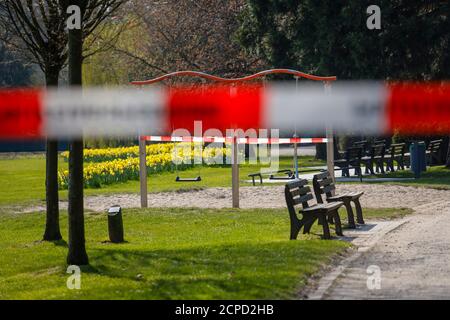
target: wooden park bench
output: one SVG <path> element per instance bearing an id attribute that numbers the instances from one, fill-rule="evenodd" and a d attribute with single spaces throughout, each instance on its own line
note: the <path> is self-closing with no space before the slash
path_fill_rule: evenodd
<path id="1" fill-rule="evenodd" d="M 359 178 L 362 183 L 362 172 L 361 167 L 362 151 L 362 147 L 349 147 L 346 151 L 343 159 L 335 160 L 333 164 L 339 168 L 334 170 L 342 170 L 342 176 L 350 177 L 350 169 L 354 169 L 355 173 Z"/>
<path id="2" fill-rule="evenodd" d="M 441 139 L 437 140 L 434 140 L 429 142 L 426 152 L 428 165 L 433 166 L 431 165 L 437 164 L 437 165 L 442 163 L 441 147 L 444 141 Z"/>
<path id="3" fill-rule="evenodd" d="M 262 174 L 258 172 L 259 173 L 252 173 L 247 175 L 252 178 L 252 183 L 254 187 L 255 185 L 255 178 L 258 177 L 259 177 L 260 184 L 263 184 Z"/>
<path id="4" fill-rule="evenodd" d="M 405 168 L 405 158 L 406 144 L 404 143 L 399 143 L 397 144 L 391 144 L 389 151 L 385 156 L 385 159 L 387 170 L 393 172 L 395 171 L 394 166 L 394 161 L 398 162 L 397 163 L 397 169 L 400 170 L 404 170 Z"/>
<path id="5" fill-rule="evenodd" d="M 384 168 L 385 146 L 384 144 L 380 144 L 378 145 L 372 145 L 369 152 L 369 155 L 367 156 L 362 157 L 361 161 L 365 164 L 365 171 L 366 173 L 375 174 L 374 169 L 374 164 L 375 166 L 376 173 L 377 172 L 381 171 L 381 173 L 385 173 Z"/>
<path id="6" fill-rule="evenodd" d="M 362 155 L 365 155 L 367 152 L 369 148 L 368 149 L 369 144 L 367 140 L 360 140 L 362 141 L 357 141 L 353 142 L 353 147 L 361 147 L 362 149 Z"/>
<path id="7" fill-rule="evenodd" d="M 308 180 L 303 179 L 290 182 L 285 185 L 285 197 L 287 206 L 289 213 L 291 226 L 290 237 L 291 240 L 297 239 L 298 234 L 303 226 L 303 233 L 309 233 L 312 226 L 317 219 L 322 226 L 324 239 L 330 239 L 331 237 L 328 221 L 335 223 L 335 231 L 337 235 L 342 236 L 342 228 L 338 210 L 343 204 L 342 202 L 338 202 L 323 204 L 317 204 L 309 205 L 308 202 L 313 199 L 310 187 L 306 185 Z M 298 213 L 302 215 L 300 219 L 297 217 L 296 206 L 302 204 L 302 208 Z"/>
<path id="8" fill-rule="evenodd" d="M 364 224 L 363 214 L 359 199 L 363 194 L 363 192 L 350 192 L 338 195 L 334 195 L 335 186 L 331 177 L 328 171 L 325 171 L 321 173 L 314 175 L 313 180 L 313 187 L 316 199 L 319 204 L 324 203 L 322 195 L 325 195 L 327 203 L 343 203 L 347 211 L 349 228 L 356 228 L 356 226 L 352 207 L 351 204 L 352 201 L 355 205 L 357 222 L 360 224 Z"/>
<path id="9" fill-rule="evenodd" d="M 285 170 L 280 170 L 270 173 L 269 174 L 269 179 L 274 180 L 282 180 L 291 179 L 295 179 L 295 177 L 293 171 L 289 169 L 283 169 Z M 282 174 L 286 174 L 283 176 L 278 176 L 276 175 L 281 173 Z"/>
<path id="10" fill-rule="evenodd" d="M 295 176 L 293 171 L 289 169 L 284 169 L 272 172 L 264 173 L 264 175 L 268 175 L 269 179 L 274 180 L 288 180 L 295 179 Z M 255 186 L 255 178 L 259 178 L 260 184 L 264 183 L 263 182 L 263 177 L 262 179 L 263 174 L 260 172 L 256 172 L 258 173 L 254 173 L 248 174 L 248 177 L 251 177 L 253 186 Z M 283 176 L 279 176 L 276 174 L 281 174 L 286 174 Z"/>
<path id="11" fill-rule="evenodd" d="M 386 145 L 386 139 L 375 139 L 372 144 L 375 145 L 383 144 Z"/>

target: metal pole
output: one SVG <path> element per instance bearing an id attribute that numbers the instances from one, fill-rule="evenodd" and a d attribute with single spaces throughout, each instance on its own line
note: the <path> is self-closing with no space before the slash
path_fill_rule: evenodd
<path id="1" fill-rule="evenodd" d="M 237 137 L 233 137 L 232 152 L 232 207 L 235 208 L 239 208 L 239 174 L 238 153 L 238 144 Z"/>
<path id="2" fill-rule="evenodd" d="M 297 142 L 295 142 L 294 145 L 294 159 L 295 177 L 297 179 L 299 179 L 299 175 L 298 160 L 298 151 L 297 153 L 298 147 Z M 298 135 L 294 134 L 293 138 L 297 138 L 297 136 Z"/>
<path id="3" fill-rule="evenodd" d="M 326 142 L 327 150 L 327 169 L 331 176 L 333 180 L 333 182 L 335 182 L 334 161 L 334 146 L 333 131 L 330 125 L 326 128 L 326 132 L 327 144 Z M 331 84 L 328 82 L 324 82 L 325 94 L 329 94 L 331 91 Z"/>
<path id="4" fill-rule="evenodd" d="M 148 206 L 147 191 L 147 178 L 146 155 L 146 141 L 143 137 L 139 137 L 139 170 L 140 188 L 141 208 L 147 208 Z"/>
<path id="5" fill-rule="evenodd" d="M 295 178 L 298 179 L 299 179 L 298 160 L 298 145 L 296 141 L 294 144 L 294 158 L 295 174 Z M 298 76 L 294 76 L 295 81 L 296 85 L 296 93 L 298 93 L 298 86 L 299 78 Z M 297 138 L 297 135 L 296 130 L 295 128 L 294 138 Z"/>

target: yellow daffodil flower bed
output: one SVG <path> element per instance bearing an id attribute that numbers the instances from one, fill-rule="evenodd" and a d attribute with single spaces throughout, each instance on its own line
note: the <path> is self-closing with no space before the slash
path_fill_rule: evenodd
<path id="1" fill-rule="evenodd" d="M 134 147 L 97 149 L 84 149 L 85 164 L 84 169 L 84 184 L 85 188 L 99 188 L 104 185 L 139 179 L 139 169 L 138 146 Z M 154 144 L 147 147 L 147 153 L 146 162 L 148 175 L 162 172 L 175 170 L 175 163 L 171 160 L 176 159 L 178 170 L 183 170 L 193 166 L 192 160 L 199 152 L 187 144 L 180 144 L 177 148 L 177 155 L 174 154 L 174 144 Z M 230 150 L 226 148 L 214 148 L 210 147 L 202 149 L 203 163 L 210 164 L 214 164 L 214 160 L 230 154 Z M 59 186 L 60 189 L 67 189 L 69 172 L 66 170 L 58 174 Z M 64 152 L 62 156 L 68 159 L 68 153 Z M 105 161 L 100 162 L 100 159 L 110 159 Z"/>
<path id="2" fill-rule="evenodd" d="M 120 159 L 124 159 L 131 158 L 139 156 L 139 146 L 132 146 L 130 147 L 104 148 L 94 149 L 84 149 L 84 162 L 102 162 Z M 152 155 L 171 153 L 174 147 L 174 143 L 160 143 L 146 146 L 146 152 L 147 156 Z M 68 161 L 69 153 L 70 152 L 66 151 L 61 153 L 61 156 Z"/>

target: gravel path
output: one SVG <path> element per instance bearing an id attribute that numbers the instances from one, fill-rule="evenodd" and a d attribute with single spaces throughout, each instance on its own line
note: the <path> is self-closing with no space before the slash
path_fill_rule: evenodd
<path id="1" fill-rule="evenodd" d="M 359 190 L 365 192 L 365 196 L 361 197 L 363 207 L 371 207 L 375 208 L 384 207 L 408 207 L 412 208 L 423 204 L 450 199 L 450 190 L 441 190 L 399 186 L 394 186 L 375 184 L 341 184 L 337 186 L 337 192 L 342 192 Z M 231 207 L 231 188 L 209 188 L 201 190 L 184 192 L 172 192 L 150 193 L 148 196 L 148 203 L 149 207 L 189 207 L 212 208 L 222 208 Z M 256 187 L 240 187 L 240 204 L 241 208 L 272 208 L 285 207 L 284 192 L 282 186 L 260 186 Z M 85 207 L 90 210 L 99 211 L 105 210 L 114 204 L 118 204 L 125 208 L 140 207 L 140 198 L 138 194 L 116 194 L 112 195 L 89 196 L 85 198 Z M 46 210 L 44 206 L 35 206 L 26 208 L 22 211 L 26 212 Z M 67 202 L 63 201 L 60 208 L 67 208 Z"/>
<path id="2" fill-rule="evenodd" d="M 450 196 L 447 199 L 414 207 L 416 214 L 407 218 L 404 224 L 386 235 L 369 250 L 361 253 L 349 264 L 323 295 L 322 299 L 450 299 L 450 242 L 447 234 L 450 229 Z M 378 266 L 380 270 L 381 288 L 369 290 L 367 286 L 368 275 L 367 268 L 372 265 Z"/>

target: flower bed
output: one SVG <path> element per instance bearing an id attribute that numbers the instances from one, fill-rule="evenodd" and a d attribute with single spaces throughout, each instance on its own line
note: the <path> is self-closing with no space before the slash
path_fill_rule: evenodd
<path id="1" fill-rule="evenodd" d="M 99 188 L 103 185 L 105 185 L 139 179 L 139 168 L 138 147 L 128 147 L 126 148 L 88 149 L 85 150 L 84 182 L 84 188 Z M 174 144 L 155 144 L 147 147 L 147 155 L 146 159 L 147 171 L 149 175 L 156 173 L 175 171 L 174 157 L 177 161 L 178 170 L 184 170 L 194 165 L 190 162 L 182 159 L 192 159 L 195 152 L 193 148 L 188 145 L 184 145 L 185 148 L 177 149 L 177 156 L 173 155 Z M 218 156 L 222 157 L 230 153 L 227 148 L 205 148 L 203 151 L 203 163 L 211 164 L 213 159 Z M 67 189 L 69 172 L 66 170 L 58 174 L 59 186 L 60 189 Z M 114 159 L 112 160 L 100 162 L 100 159 Z M 63 157 L 67 158 L 69 153 L 63 153 Z M 117 157 L 115 160 L 113 156 Z"/>
<path id="2" fill-rule="evenodd" d="M 106 148 L 94 149 L 84 149 L 84 162 L 101 162 L 110 161 L 118 159 L 126 159 L 140 156 L 139 155 L 139 146 L 133 146 L 129 147 Z M 146 146 L 146 152 L 147 156 L 152 155 L 171 153 L 174 147 L 174 143 L 166 143 L 164 144 L 154 144 Z M 61 156 L 67 161 L 70 152 L 66 151 L 61 153 Z"/>

